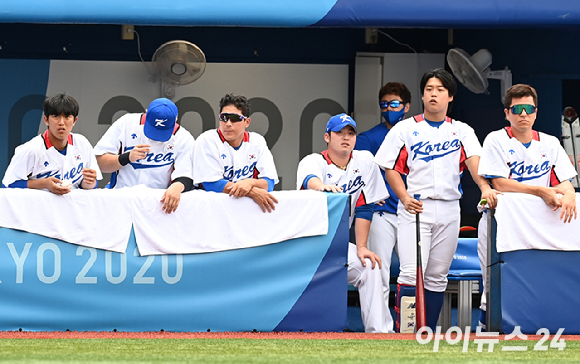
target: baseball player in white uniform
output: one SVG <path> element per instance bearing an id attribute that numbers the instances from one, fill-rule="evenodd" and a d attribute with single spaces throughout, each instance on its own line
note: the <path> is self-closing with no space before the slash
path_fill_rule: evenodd
<path id="1" fill-rule="evenodd" d="M 447 117 L 447 113 L 457 89 L 453 76 L 443 69 L 434 69 L 424 75 L 420 83 L 425 113 L 401 121 L 390 130 L 375 157 L 375 161 L 383 168 L 390 186 L 399 198 L 398 211 L 399 230 L 398 235 L 400 266 L 401 271 L 398 281 L 397 307 L 400 314 L 400 301 L 402 296 L 414 296 L 416 279 L 416 245 L 415 214 L 421 213 L 421 246 L 424 277 L 427 324 L 434 332 L 438 320 L 447 283 L 447 276 L 457 245 L 460 223 L 460 211 L 459 200 L 462 194 L 460 180 L 464 167 L 468 167 L 473 178 L 482 191 L 484 197 L 492 204 L 496 201 L 495 193 L 484 179 L 477 174 L 481 147 L 473 129 L 465 123 Z M 400 175 L 407 175 L 407 189 Z M 409 195 L 420 194 L 420 202 Z M 398 314 L 397 324 L 399 329 L 401 322 Z"/>
<path id="2" fill-rule="evenodd" d="M 177 123 L 178 110 L 173 102 L 165 98 L 161 98 L 152 101 L 145 114 L 127 114 L 116 120 L 95 146 L 95 152 L 100 167 L 103 172 L 112 173 L 110 182 L 106 188 L 119 188 L 141 184 L 151 188 L 166 190 L 161 200 L 163 204 L 162 209 L 167 213 L 171 213 L 176 210 L 179 204 L 181 193 L 193 189 L 192 155 L 194 147 L 194 139 L 186 129 Z"/>
<path id="3" fill-rule="evenodd" d="M 384 171 L 381 171 L 390 196 L 382 205 L 375 204 L 373 218 L 370 228 L 368 242 L 368 248 L 380 257 L 383 265 L 381 272 L 383 283 L 383 291 L 386 307 L 389 307 L 390 284 L 391 274 L 390 269 L 393 250 L 397 250 L 397 212 L 398 198 L 390 188 L 384 176 Z M 368 150 L 375 156 L 385 137 L 394 125 L 404 119 L 405 113 L 410 110 L 411 93 L 404 84 L 396 82 L 388 82 L 379 91 L 378 99 L 384 121 L 369 130 L 358 135 L 356 143 L 355 150 Z M 388 309 L 387 314 L 387 324 L 389 331 L 393 331 L 393 319 Z"/>
<path id="4" fill-rule="evenodd" d="M 43 108 L 44 116 L 44 121 L 48 128 L 44 133 L 17 147 L 10 164 L 7 169 L 2 182 L 2 187 L 15 188 L 45 189 L 60 196 L 78 188 L 89 189 L 96 188 L 98 182 L 102 177 L 90 143 L 83 135 L 70 133 L 78 118 L 79 105 L 77 101 L 70 96 L 63 94 L 59 94 L 45 99 Z"/>
<path id="5" fill-rule="evenodd" d="M 537 91 L 529 85 L 519 84 L 509 88 L 504 99 L 505 114 L 510 126 L 490 133 L 485 139 L 478 174 L 490 180 L 496 191 L 528 193 L 540 197 L 555 210 L 560 209 L 560 219 L 567 223 L 577 216 L 574 186 L 570 181 L 577 173 L 557 138 L 532 129 L 537 116 Z M 487 254 L 487 216 L 484 212 L 478 228 L 478 250 L 484 283 L 486 278 Z M 481 305 L 480 325 L 485 328 L 486 318 L 486 296 L 484 291 L 482 296 Z"/>
<path id="6" fill-rule="evenodd" d="M 264 138 L 255 132 L 247 132 L 246 128 L 250 125 L 251 106 L 246 97 L 227 93 L 220 101 L 219 128 L 206 131 L 198 137 L 195 148 L 193 169 L 194 177 L 194 183 L 207 191 L 227 193 L 231 196 L 238 198 L 246 196 L 252 198 L 261 208 L 265 212 L 272 212 L 275 208 L 276 198 L 270 194 L 278 180 L 278 176 L 275 166 L 273 157 Z"/>
<path id="7" fill-rule="evenodd" d="M 323 191 L 348 193 L 351 197 L 351 209 L 350 224 L 356 219 L 355 229 L 356 245 L 349 243 L 348 256 L 348 282 L 359 288 L 361 311 L 365 332 L 374 333 L 385 333 L 392 329 L 388 324 L 388 307 L 383 297 L 383 288 L 380 270 L 382 266 L 381 259 L 366 247 L 374 209 L 374 203 L 388 198 L 389 194 L 382 179 L 381 173 L 370 152 L 353 150 L 356 142 L 356 122 L 346 114 L 332 116 L 327 124 L 324 138 L 328 145 L 328 150 L 306 156 L 300 161 L 297 172 L 297 188 Z"/>

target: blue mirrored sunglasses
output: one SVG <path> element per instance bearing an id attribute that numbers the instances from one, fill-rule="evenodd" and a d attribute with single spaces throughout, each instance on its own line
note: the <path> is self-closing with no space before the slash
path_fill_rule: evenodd
<path id="1" fill-rule="evenodd" d="M 520 105 L 515 105 L 508 109 L 510 110 L 512 114 L 517 114 L 517 115 L 521 114 L 525 109 L 527 115 L 528 114 L 532 114 L 536 112 L 537 108 L 537 107 L 534 106 L 529 104 L 518 104 Z"/>
<path id="2" fill-rule="evenodd" d="M 239 122 L 243 120 L 247 119 L 247 117 L 243 115 L 235 113 L 220 113 L 219 116 L 219 120 L 225 122 L 227 122 L 229 120 L 232 122 Z"/>
<path id="3" fill-rule="evenodd" d="M 402 103 L 402 102 L 398 100 L 394 100 L 392 101 L 383 101 L 379 102 L 380 108 L 383 109 L 390 107 L 395 108 L 399 107 Z"/>

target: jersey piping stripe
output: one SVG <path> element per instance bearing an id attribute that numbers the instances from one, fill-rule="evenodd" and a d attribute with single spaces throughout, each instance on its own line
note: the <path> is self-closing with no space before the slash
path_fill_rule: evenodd
<path id="1" fill-rule="evenodd" d="M 468 169 L 467 164 L 466 166 L 465 162 L 467 159 L 465 150 L 463 145 L 461 142 L 461 147 L 460 164 L 460 173 L 461 173 L 466 169 Z"/>
<path id="2" fill-rule="evenodd" d="M 141 114 L 140 125 L 144 125 L 146 121 L 146 113 Z M 173 133 L 174 136 L 179 129 L 181 124 L 175 123 Z"/>
<path id="3" fill-rule="evenodd" d="M 361 194 L 360 194 L 355 206 L 355 208 L 361 206 L 365 205 L 367 204 L 366 199 L 364 195 L 364 191 L 361 191 Z"/>
<path id="4" fill-rule="evenodd" d="M 327 163 L 329 165 L 334 164 L 332 160 L 328 157 L 328 150 L 324 150 L 326 151 L 321 152 L 321 154 Z M 353 158 L 352 151 L 349 158 L 351 159 Z"/>
<path id="5" fill-rule="evenodd" d="M 321 152 L 322 157 L 324 158 L 328 165 L 329 165 L 333 164 L 331 160 L 330 159 L 327 154 L 328 154 L 328 150 L 324 150 L 326 151 Z"/>
<path id="6" fill-rule="evenodd" d="M 395 165 L 393 169 L 400 173 L 401 174 L 407 175 L 409 173 L 409 169 L 407 163 L 408 156 L 408 152 L 405 146 L 403 145 L 400 150 L 399 154 L 396 159 L 395 161 Z"/>
<path id="7" fill-rule="evenodd" d="M 244 130 L 243 138 L 243 142 L 249 142 L 249 138 L 250 138 L 249 132 L 245 131 Z M 226 141 L 220 129 L 218 127 L 217 132 L 222 143 L 225 143 Z"/>
<path id="8" fill-rule="evenodd" d="M 550 180 L 550 186 L 553 187 L 559 185 L 561 182 L 557 176 L 554 170 L 554 166 L 551 167 Z"/>
<path id="9" fill-rule="evenodd" d="M 43 138 L 46 149 L 50 149 L 54 145 L 50 142 L 49 137 L 49 132 L 47 129 L 43 134 Z M 68 137 L 67 141 L 69 145 L 73 145 L 73 139 L 72 134 L 69 134 Z"/>
<path id="10" fill-rule="evenodd" d="M 532 130 L 532 140 L 534 140 L 539 141 L 540 139 L 538 131 Z M 505 127 L 505 129 L 507 133 L 510 138 L 514 138 L 513 132 L 511 127 Z"/>
<path id="11" fill-rule="evenodd" d="M 216 129 L 217 132 L 222 143 L 225 143 L 226 141 L 220 129 Z"/>
<path id="12" fill-rule="evenodd" d="M 425 121 L 424 116 L 423 114 L 420 114 L 413 117 L 417 123 L 423 121 Z M 451 123 L 452 121 L 453 120 L 449 117 L 446 117 L 444 121 Z"/>

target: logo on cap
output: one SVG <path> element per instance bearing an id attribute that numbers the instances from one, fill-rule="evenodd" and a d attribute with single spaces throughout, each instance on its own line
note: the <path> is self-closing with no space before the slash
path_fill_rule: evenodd
<path id="1" fill-rule="evenodd" d="M 152 101 L 145 115 L 144 133 L 147 138 L 157 141 L 166 142 L 170 140 L 175 128 L 178 112 L 176 105 L 171 100 L 163 98 Z"/>
<path id="2" fill-rule="evenodd" d="M 349 115 L 343 113 L 331 117 L 327 124 L 326 129 L 326 133 L 329 133 L 331 131 L 337 132 L 339 131 L 348 125 L 352 126 L 356 133 L 357 128 L 356 123 Z"/>

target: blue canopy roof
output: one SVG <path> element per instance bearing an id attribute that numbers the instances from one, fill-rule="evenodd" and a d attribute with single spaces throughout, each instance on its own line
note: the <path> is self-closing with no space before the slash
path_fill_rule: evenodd
<path id="1" fill-rule="evenodd" d="M 0 5 L 0 23 L 53 23 L 163 25 L 184 26 L 240 26 L 263 27 L 304 27 L 309 26 L 332 27 L 420 27 L 453 28 L 465 27 L 474 28 L 553 27 L 580 26 L 580 7 L 577 0 L 553 0 L 548 2 L 544 0 L 462 0 L 458 1 L 440 0 L 238 0 L 175 0 L 164 2 L 157 0 L 1 0 Z"/>

